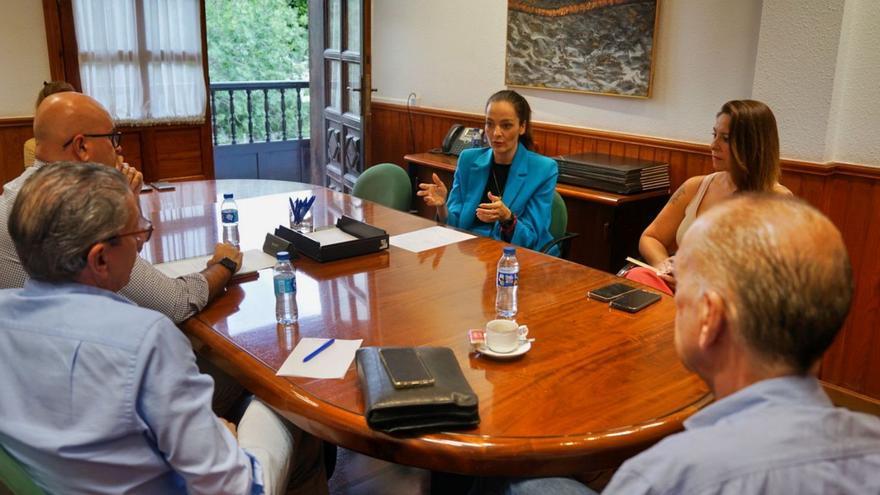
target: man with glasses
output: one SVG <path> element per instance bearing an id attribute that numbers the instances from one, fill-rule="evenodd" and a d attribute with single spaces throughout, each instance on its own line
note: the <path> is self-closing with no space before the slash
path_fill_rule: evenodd
<path id="1" fill-rule="evenodd" d="M 326 478 L 317 442 L 284 421 L 258 400 L 251 402 L 237 428 L 216 417 L 211 410 L 212 380 L 198 371 L 189 342 L 169 319 L 157 312 L 136 306 L 116 293 L 128 283 L 139 252 L 153 231 L 149 221 L 141 217 L 136 200 L 121 172 L 99 164 L 64 162 L 42 166 L 24 183 L 12 207 L 7 228 L 29 278 L 23 289 L 0 290 L 0 427 L 0 446 L 16 458 L 34 481 L 48 493 L 327 493 Z"/>
<path id="2" fill-rule="evenodd" d="M 36 141 L 35 163 L 20 176 L 4 186 L 0 201 L 0 288 L 22 287 L 27 277 L 19 261 L 6 228 L 6 222 L 13 202 L 24 181 L 43 165 L 59 161 L 94 162 L 117 168 L 126 176 L 130 188 L 135 194 L 139 193 L 142 181 L 141 173 L 124 163 L 121 156 L 121 133 L 115 130 L 111 117 L 101 104 L 92 98 L 77 92 L 63 92 L 48 96 L 38 107 L 34 121 L 34 133 Z M 180 323 L 205 307 L 210 300 L 221 293 L 236 270 L 241 266 L 242 258 L 240 251 L 231 245 L 218 244 L 205 270 L 174 279 L 167 277 L 142 258 L 137 259 L 129 282 L 119 293 L 140 305 L 163 313 L 176 323 Z"/>

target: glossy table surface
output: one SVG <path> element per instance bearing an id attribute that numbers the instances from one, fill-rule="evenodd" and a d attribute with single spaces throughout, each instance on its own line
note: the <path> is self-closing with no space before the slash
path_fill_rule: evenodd
<path id="1" fill-rule="evenodd" d="M 226 293 L 181 326 L 205 348 L 200 349 L 255 393 L 305 430 L 336 444 L 390 461 L 442 471 L 488 475 L 560 475 L 610 467 L 680 428 L 682 420 L 712 400 L 705 385 L 678 362 L 673 344 L 674 302 L 669 297 L 635 315 L 609 309 L 607 305 L 585 298 L 587 291 L 615 281 L 612 275 L 525 249 L 517 249 L 520 271 L 518 322 L 527 324 L 535 341 L 530 352 L 512 361 L 496 361 L 471 351 L 465 333 L 494 318 L 495 268 L 504 244 L 482 237 L 416 254 L 393 246 L 383 252 L 322 264 L 306 259 L 297 260 L 299 323 L 286 329 L 275 324 L 271 269 L 262 270 L 259 277 L 231 286 Z M 364 407 L 354 363 L 343 379 L 331 380 L 279 377 L 274 374 L 302 337 L 363 339 L 363 346 L 446 346 L 452 348 L 469 383 L 479 396 L 481 424 L 475 429 L 410 437 L 391 436 L 368 429 L 363 414 Z M 435 225 L 430 221 L 316 186 L 261 180 L 264 194 L 239 199 L 241 249 L 260 249 L 266 233 L 288 220 L 287 199 L 317 194 L 314 213 L 316 227 L 333 224 L 342 213 L 385 229 L 392 236 Z M 154 263 L 208 254 L 219 237 L 219 200 L 224 190 L 245 185 L 234 181 L 199 181 L 177 184 L 177 191 L 142 194 L 141 202 L 158 229 L 143 254 Z"/>

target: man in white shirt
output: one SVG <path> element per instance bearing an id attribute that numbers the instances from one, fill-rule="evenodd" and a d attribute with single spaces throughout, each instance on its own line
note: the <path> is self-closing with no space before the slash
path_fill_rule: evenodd
<path id="1" fill-rule="evenodd" d="M 26 169 L 22 175 L 6 184 L 0 197 L 0 288 L 22 287 L 27 278 L 9 237 L 6 224 L 12 204 L 24 181 L 44 164 L 61 161 L 94 162 L 117 168 L 127 176 L 131 190 L 138 195 L 142 181 L 141 173 L 121 160 L 120 132 L 116 131 L 111 117 L 101 104 L 92 98 L 77 92 L 63 92 L 48 96 L 38 107 L 34 121 L 34 131 L 36 142 L 36 160 L 33 166 Z M 221 293 L 234 273 L 227 266 L 241 267 L 241 252 L 229 244 L 217 244 L 214 255 L 204 270 L 178 278 L 167 277 L 142 258 L 136 259 L 130 282 L 120 290 L 121 294 L 141 306 L 159 311 L 176 323 L 180 323 L 205 307 L 209 301 Z M 220 264 L 222 259 L 229 259 L 232 263 Z"/>

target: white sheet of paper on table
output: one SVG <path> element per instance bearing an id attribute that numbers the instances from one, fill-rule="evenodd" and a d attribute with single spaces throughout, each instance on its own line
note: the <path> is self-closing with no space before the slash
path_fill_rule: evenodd
<path id="1" fill-rule="evenodd" d="M 175 278 L 192 273 L 205 270 L 207 261 L 212 258 L 212 255 L 203 256 L 156 264 L 154 267 L 171 278 Z M 243 261 L 241 269 L 236 273 L 236 277 L 238 277 L 274 266 L 276 259 L 271 256 L 258 249 L 243 251 Z"/>
<path id="2" fill-rule="evenodd" d="M 317 242 L 322 246 L 325 246 L 359 239 L 358 238 L 339 229 L 334 227 L 335 228 L 320 229 L 304 235 Z"/>
<path id="3" fill-rule="evenodd" d="M 350 340 L 336 339 L 334 343 L 307 362 L 302 361 L 310 353 L 319 347 L 329 339 L 321 338 L 302 338 L 277 372 L 277 376 L 290 376 L 316 378 L 343 378 L 355 357 L 355 353 L 362 343 L 362 339 Z"/>
<path id="4" fill-rule="evenodd" d="M 474 235 L 441 226 L 434 226 L 399 235 L 391 236 L 389 240 L 391 245 L 416 253 L 443 246 L 467 240 L 475 237 Z"/>

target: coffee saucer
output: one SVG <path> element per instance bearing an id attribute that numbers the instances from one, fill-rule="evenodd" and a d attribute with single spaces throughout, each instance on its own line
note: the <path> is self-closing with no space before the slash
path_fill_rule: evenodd
<path id="1" fill-rule="evenodd" d="M 501 353 L 494 351 L 484 344 L 477 345 L 477 351 L 482 355 L 496 359 L 511 359 L 525 354 L 531 349 L 532 343 L 527 341 L 521 343 L 519 347 L 511 352 Z"/>

